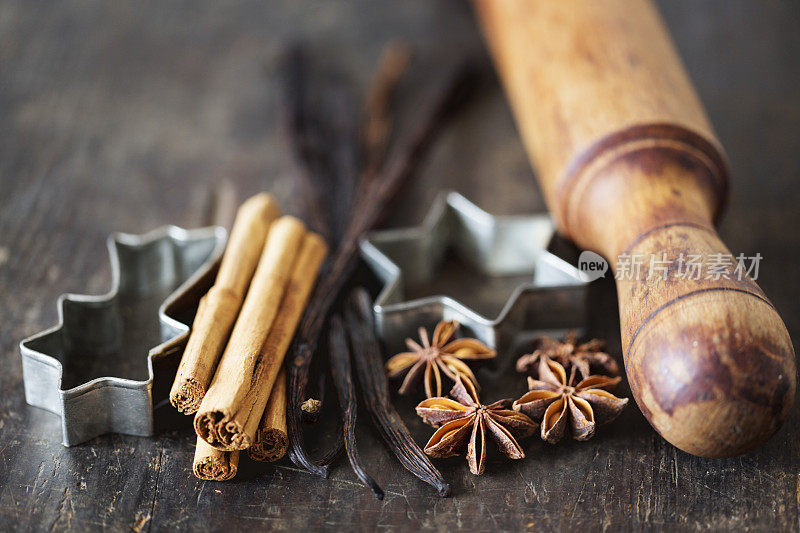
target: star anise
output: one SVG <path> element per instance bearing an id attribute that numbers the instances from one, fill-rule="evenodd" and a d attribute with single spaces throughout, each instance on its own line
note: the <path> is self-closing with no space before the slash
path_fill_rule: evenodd
<path id="1" fill-rule="evenodd" d="M 597 375 L 591 375 L 575 384 L 577 367 L 573 367 L 569 379 L 562 365 L 545 357 L 540 359 L 539 380 L 528 377 L 529 392 L 513 403 L 513 409 L 527 415 L 534 420 L 541 421 L 541 438 L 551 443 L 560 441 L 569 425 L 573 438 L 580 441 L 587 440 L 593 436 L 596 426 L 610 422 L 616 418 L 628 402 L 628 398 L 619 398 L 608 392 L 619 383 L 620 377 L 613 378 Z"/>
<path id="2" fill-rule="evenodd" d="M 519 357 L 516 365 L 517 371 L 532 374 L 538 370 L 541 358 L 545 356 L 558 362 L 566 368 L 577 367 L 582 378 L 587 378 L 593 369 L 598 373 L 613 376 L 619 375 L 619 367 L 616 361 L 605 351 L 605 341 L 598 339 L 593 339 L 585 343 L 579 344 L 576 331 L 567 331 L 563 342 L 543 335 L 534 340 L 533 352 Z"/>
<path id="3" fill-rule="evenodd" d="M 478 476 L 484 472 L 484 465 L 487 435 L 497 443 L 501 453 L 512 459 L 522 459 L 525 455 L 516 439 L 529 436 L 536 432 L 538 425 L 526 415 L 511 409 L 511 399 L 504 399 L 485 406 L 480 403 L 476 390 L 472 382 L 457 375 L 454 387 L 449 393 L 455 400 L 442 397 L 429 398 L 420 403 L 416 408 L 417 413 L 427 423 L 439 428 L 431 437 L 425 447 L 424 452 L 432 457 L 443 458 L 462 454 L 465 448 L 470 471 Z"/>
<path id="4" fill-rule="evenodd" d="M 410 339 L 406 339 L 406 344 L 411 351 L 397 354 L 386 362 L 386 371 L 392 379 L 406 374 L 399 391 L 400 394 L 407 394 L 422 376 L 426 395 L 428 398 L 442 396 L 442 372 L 453 382 L 459 375 L 472 382 L 474 386 L 478 386 L 475 376 L 463 360 L 481 360 L 496 357 L 496 352 L 478 340 L 469 338 L 456 339 L 448 343 L 448 341 L 458 329 L 459 325 L 457 321 L 441 321 L 435 328 L 431 343 L 425 328 L 418 328 L 422 345 Z"/>

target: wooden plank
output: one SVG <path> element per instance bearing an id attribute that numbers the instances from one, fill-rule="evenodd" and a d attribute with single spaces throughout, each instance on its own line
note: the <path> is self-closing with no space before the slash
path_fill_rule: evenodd
<path id="1" fill-rule="evenodd" d="M 276 128 L 275 89 L 269 75 L 283 41 L 295 35 L 309 39 L 319 63 L 338 66 L 363 87 L 386 38 L 405 37 L 419 49 L 418 59 L 403 89 L 405 110 L 438 65 L 483 46 L 465 2 L 378 2 L 366 0 L 338 3 L 274 1 L 269 6 L 218 2 L 76 2 L 4 2 L 0 8 L 0 257 L 0 441 L 0 529 L 78 531 L 99 529 L 174 530 L 401 528 L 516 530 L 525 528 L 650 529 L 796 529 L 800 523 L 797 500 L 800 443 L 796 408 L 784 428 L 765 446 L 738 459 L 708 460 L 689 456 L 664 443 L 633 406 L 590 442 L 553 446 L 526 440 L 527 460 L 508 462 L 490 454 L 484 477 L 473 477 L 462 459 L 437 461 L 453 488 L 453 498 L 443 500 L 396 465 L 361 412 L 360 455 L 388 494 L 383 502 L 376 501 L 341 461 L 328 481 L 312 477 L 285 461 L 277 465 L 256 465 L 244 459 L 236 479 L 227 483 L 201 482 L 190 474 L 194 440 L 189 424 L 151 439 L 105 435 L 77 448 L 62 448 L 58 418 L 24 403 L 17 341 L 56 322 L 55 298 L 63 291 L 101 293 L 110 281 L 104 238 L 113 230 L 142 232 L 168 222 L 191 226 L 202 223 L 208 189 L 220 177 L 230 177 L 242 198 L 265 188 L 286 202 L 291 192 L 290 166 Z M 797 82 L 800 71 L 800 13 L 791 2 L 664 0 L 659 5 L 731 161 L 734 193 L 720 231 L 733 251 L 764 255 L 759 283 L 781 313 L 793 338 L 800 336 L 797 228 L 800 224 L 798 170 L 800 103 Z M 499 86 L 493 81 L 476 104 L 445 133 L 418 180 L 407 190 L 389 225 L 417 223 L 439 188 L 456 188 L 493 213 L 523 213 L 544 208 Z M 593 332 L 609 338 L 614 353 L 621 353 L 613 283 L 600 283 L 593 291 Z M 417 440 L 424 443 L 431 431 L 411 414 L 412 401 L 399 403 Z M 484 385 L 488 400 L 523 382 L 511 374 L 505 382 Z"/>

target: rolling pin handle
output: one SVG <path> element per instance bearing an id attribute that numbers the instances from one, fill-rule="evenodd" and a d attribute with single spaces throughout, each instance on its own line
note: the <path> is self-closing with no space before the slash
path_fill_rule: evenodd
<path id="1" fill-rule="evenodd" d="M 639 254 L 676 263 L 682 255 L 733 259 L 713 228 L 727 196 L 728 171 L 717 139 L 654 5 L 648 0 L 472 0 L 547 203 L 561 231 L 581 247 L 603 254 L 620 272 L 620 255 Z M 787 417 L 794 400 L 796 382 L 794 352 L 784 323 L 756 283 L 745 277 L 686 279 L 674 275 L 617 281 L 625 364 L 634 397 L 649 421 L 666 439 L 683 450 L 702 456 L 726 456 L 745 452 L 770 437 Z"/>

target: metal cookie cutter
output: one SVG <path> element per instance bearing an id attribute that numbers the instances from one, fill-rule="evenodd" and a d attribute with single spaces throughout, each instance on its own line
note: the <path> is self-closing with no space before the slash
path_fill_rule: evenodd
<path id="1" fill-rule="evenodd" d="M 502 352 L 512 347 L 517 334 L 525 331 L 582 328 L 586 320 L 586 289 L 588 281 L 583 273 L 546 249 L 554 235 L 554 227 L 548 215 L 520 216 L 494 216 L 482 210 L 458 193 L 446 192 L 439 195 L 421 226 L 372 232 L 361 243 L 361 254 L 367 264 L 384 284 L 374 303 L 374 311 L 379 335 L 389 350 L 401 347 L 404 338 L 413 335 L 418 326 L 432 324 L 440 320 L 456 320 L 469 329 L 472 335 Z M 495 277 L 525 274 L 531 274 L 530 280 L 517 287 L 495 318 L 484 316 L 451 297 L 439 295 L 404 301 L 404 289 L 415 284 L 425 284 L 433 280 L 449 249 L 483 275 Z"/>
<path id="2" fill-rule="evenodd" d="M 140 236 L 120 233 L 112 234 L 107 241 L 111 264 L 112 286 L 107 294 L 97 296 L 66 294 L 58 299 L 59 322 L 56 326 L 25 339 L 20 344 L 26 400 L 30 405 L 43 408 L 61 416 L 64 446 L 72 446 L 108 432 L 147 436 L 154 433 L 153 412 L 154 399 L 167 394 L 190 328 L 184 321 L 191 320 L 192 302 L 196 305 L 203 287 L 211 285 L 217 263 L 223 252 L 227 233 L 221 226 L 188 231 L 174 226 L 167 226 Z M 142 356 L 148 353 L 146 370 Z"/>

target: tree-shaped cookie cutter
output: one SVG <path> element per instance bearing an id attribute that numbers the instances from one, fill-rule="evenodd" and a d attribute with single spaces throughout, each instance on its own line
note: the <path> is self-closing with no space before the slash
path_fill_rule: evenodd
<path id="1" fill-rule="evenodd" d="M 512 346 L 515 338 L 521 331 L 554 330 L 584 327 L 586 319 L 586 296 L 588 280 L 580 270 L 548 251 L 548 247 L 555 234 L 551 219 L 546 215 L 520 216 L 495 216 L 485 212 L 457 192 L 444 192 L 438 196 L 421 226 L 372 232 L 361 243 L 361 256 L 383 285 L 373 305 L 379 335 L 389 351 L 402 348 L 403 338 L 414 336 L 417 327 L 432 324 L 440 320 L 456 320 L 470 330 L 470 334 L 503 352 Z M 496 317 L 484 316 L 449 296 L 433 295 L 412 300 L 404 300 L 404 289 L 410 284 L 433 282 L 444 256 L 450 249 L 483 274 L 490 276 L 531 274 L 530 281 L 517 287 Z"/>
<path id="2" fill-rule="evenodd" d="M 66 294 L 58 299 L 59 325 L 22 340 L 20 344 L 26 400 L 30 405 L 45 409 L 61 416 L 64 446 L 72 446 L 108 432 L 144 436 L 154 433 L 153 406 L 166 396 L 188 336 L 189 327 L 186 323 L 204 290 L 210 286 L 224 248 L 227 234 L 224 228 L 216 226 L 188 231 L 174 226 L 166 226 L 143 235 L 115 233 L 107 241 L 111 265 L 112 286 L 108 293 L 99 296 Z M 147 374 L 138 379 L 146 365 Z"/>

